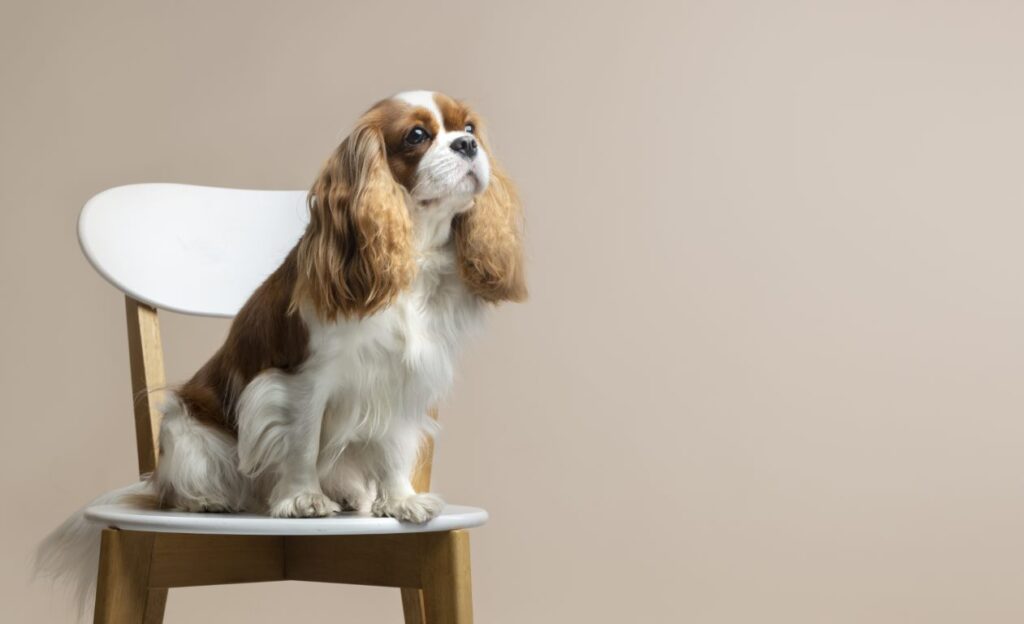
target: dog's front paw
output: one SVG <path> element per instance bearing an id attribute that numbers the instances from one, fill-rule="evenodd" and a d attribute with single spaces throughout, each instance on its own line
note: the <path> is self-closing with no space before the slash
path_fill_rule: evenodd
<path id="1" fill-rule="evenodd" d="M 309 491 L 299 493 L 276 502 L 271 506 L 270 515 L 274 517 L 285 518 L 325 517 L 340 512 L 342 507 L 322 493 Z"/>
<path id="2" fill-rule="evenodd" d="M 426 493 L 407 496 L 402 498 L 386 499 L 380 499 L 375 502 L 371 510 L 374 515 L 392 517 L 402 521 L 417 523 L 424 523 L 438 516 L 444 508 L 444 501 L 437 495 Z"/>

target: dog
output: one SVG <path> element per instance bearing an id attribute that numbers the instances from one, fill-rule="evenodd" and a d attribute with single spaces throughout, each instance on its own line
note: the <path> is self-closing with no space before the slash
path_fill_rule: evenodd
<path id="1" fill-rule="evenodd" d="M 458 347 L 478 328 L 491 304 L 523 301 L 527 294 L 523 266 L 521 206 L 513 185 L 492 156 L 480 118 L 468 105 L 440 93 L 410 90 L 381 101 L 369 109 L 324 164 L 308 195 L 309 226 L 279 268 L 255 291 L 236 316 L 223 345 L 191 379 L 167 394 L 160 430 L 158 468 L 142 482 L 101 497 L 92 504 L 147 501 L 154 507 L 195 512 L 253 512 L 288 518 L 323 517 L 347 509 L 421 524 L 439 515 L 444 503 L 435 493 L 417 493 L 410 482 L 422 442 L 437 429 L 428 411 L 450 390 Z M 87 523 L 81 510 L 45 539 L 37 554 L 38 569 L 49 575 L 75 577 L 81 598 L 88 598 L 94 581 L 100 529 Z"/>

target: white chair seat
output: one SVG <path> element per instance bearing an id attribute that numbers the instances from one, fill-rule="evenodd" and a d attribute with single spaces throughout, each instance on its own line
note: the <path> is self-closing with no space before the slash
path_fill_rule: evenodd
<path id="1" fill-rule="evenodd" d="M 195 513 L 141 509 L 125 505 L 98 505 L 85 510 L 86 518 L 92 522 L 125 530 L 172 533 L 243 535 L 309 536 L 391 534 L 433 532 L 472 528 L 483 525 L 489 517 L 484 509 L 448 504 L 440 515 L 427 523 L 419 524 L 401 522 L 392 518 L 380 518 L 349 511 L 328 518 L 275 518 L 252 514 Z"/>

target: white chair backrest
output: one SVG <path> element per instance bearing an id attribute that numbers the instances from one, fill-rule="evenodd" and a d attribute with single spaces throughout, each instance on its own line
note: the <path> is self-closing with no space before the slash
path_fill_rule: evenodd
<path id="1" fill-rule="evenodd" d="M 78 230 L 81 247 L 94 268 L 106 279 L 129 296 L 155 307 L 187 314 L 232 317 L 264 279 L 278 267 L 304 231 L 308 221 L 305 191 L 272 191 L 231 189 L 173 184 L 139 184 L 113 188 L 96 195 L 85 204 L 80 215 Z"/>

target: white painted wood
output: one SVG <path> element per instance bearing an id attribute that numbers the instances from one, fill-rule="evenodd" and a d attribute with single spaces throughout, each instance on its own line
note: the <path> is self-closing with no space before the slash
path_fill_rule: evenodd
<path id="1" fill-rule="evenodd" d="M 301 235 L 308 221 L 305 191 L 269 191 L 219 188 L 176 184 L 139 184 L 112 188 L 93 197 L 84 205 L 79 220 L 79 239 L 85 255 L 100 274 L 123 292 L 155 307 L 182 313 L 212 316 L 233 316 L 256 288 L 279 265 Z"/>
<path id="2" fill-rule="evenodd" d="M 86 518 L 92 522 L 125 530 L 160 532 L 240 535 L 355 535 L 413 533 L 457 530 L 482 526 L 488 519 L 487 511 L 478 508 L 453 505 L 447 505 L 441 515 L 427 523 L 419 524 L 401 522 L 392 518 L 381 518 L 349 512 L 326 518 L 278 519 L 252 514 L 195 513 L 138 509 L 125 505 L 99 505 L 88 508 L 85 512 Z"/>

